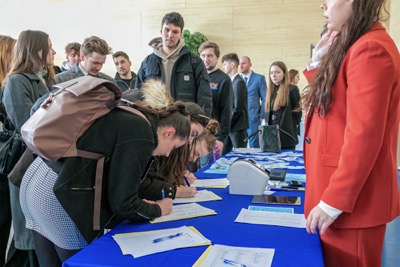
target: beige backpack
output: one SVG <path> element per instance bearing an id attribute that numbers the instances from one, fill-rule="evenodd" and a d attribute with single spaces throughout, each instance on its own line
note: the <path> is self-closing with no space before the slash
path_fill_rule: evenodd
<path id="1" fill-rule="evenodd" d="M 95 231 L 100 229 L 100 209 L 103 171 L 105 156 L 100 154 L 88 151 L 78 150 L 76 146 L 76 142 L 97 119 L 105 115 L 115 108 L 120 108 L 143 118 L 150 124 L 146 117 L 139 111 L 131 107 L 121 105 L 120 101 L 122 93 L 118 86 L 110 81 L 90 76 L 84 76 L 62 83 L 55 85 L 59 89 L 53 93 L 42 103 L 40 107 L 26 122 L 21 129 L 21 134 L 24 141 L 28 148 L 34 153 L 49 161 L 55 161 L 67 157 L 83 157 L 97 160 L 97 167 L 95 180 L 94 209 L 93 227 Z"/>

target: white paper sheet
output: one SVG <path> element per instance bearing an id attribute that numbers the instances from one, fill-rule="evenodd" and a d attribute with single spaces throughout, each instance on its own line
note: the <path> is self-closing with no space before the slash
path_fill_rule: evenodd
<path id="1" fill-rule="evenodd" d="M 306 220 L 303 214 L 295 214 L 275 212 L 259 211 L 251 211 L 246 209 L 242 209 L 239 214 L 235 221 L 236 222 L 255 224 L 270 225 L 282 226 L 300 228 L 306 228 Z"/>
<path id="2" fill-rule="evenodd" d="M 173 204 L 186 203 L 202 202 L 209 201 L 221 200 L 222 198 L 217 195 L 211 191 L 205 190 L 199 190 L 195 195 L 194 197 L 190 198 L 176 198 L 173 200 Z"/>
<path id="3" fill-rule="evenodd" d="M 202 216 L 213 215 L 217 213 L 213 210 L 208 208 L 206 208 L 196 203 L 190 203 L 192 204 L 187 204 L 175 205 L 173 206 L 171 214 L 159 217 L 149 222 L 154 223 L 156 223 L 168 221 L 177 220 Z"/>
<path id="4" fill-rule="evenodd" d="M 229 184 L 229 180 L 226 178 L 223 178 L 219 179 L 198 179 L 194 182 L 193 186 L 197 187 L 216 188 L 226 188 Z"/>
<path id="5" fill-rule="evenodd" d="M 205 256 L 200 257 L 198 261 L 192 266 L 197 267 L 216 267 L 239 266 L 264 267 L 268 267 L 272 265 L 273 256 L 274 256 L 275 249 L 263 248 L 259 248 L 237 247 L 220 245 L 216 244 L 216 245 L 211 246 L 210 250 L 205 251 L 209 253 L 202 254 Z M 231 263 L 227 263 L 227 261 Z"/>
<path id="6" fill-rule="evenodd" d="M 139 257 L 156 253 L 185 247 L 189 247 L 210 244 L 211 241 L 196 232 L 185 226 L 181 226 L 183 227 L 152 231 L 135 233 L 119 234 L 113 236 L 114 239 L 120 247 L 123 254 L 125 255 L 129 254 L 136 258 Z M 156 243 L 152 242 L 156 239 L 172 235 L 176 235 L 178 233 L 183 233 L 180 236 Z"/>

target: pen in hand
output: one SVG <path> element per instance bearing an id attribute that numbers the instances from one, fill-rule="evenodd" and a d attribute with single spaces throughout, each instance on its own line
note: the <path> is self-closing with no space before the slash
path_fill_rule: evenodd
<path id="1" fill-rule="evenodd" d="M 223 263 L 224 261 L 224 263 L 232 266 L 241 267 L 246 267 L 246 265 L 241 264 L 231 260 L 225 259 L 224 259 Z"/>
<path id="2" fill-rule="evenodd" d="M 153 240 L 153 243 L 156 243 L 167 240 L 183 235 L 183 233 L 178 233 L 174 235 L 171 235 L 159 238 Z"/>
<path id="3" fill-rule="evenodd" d="M 186 183 L 189 188 L 190 186 L 190 184 L 187 177 L 185 175 L 184 177 L 185 183 Z"/>
<path id="4" fill-rule="evenodd" d="M 166 198 L 165 197 L 164 187 L 163 189 L 162 187 L 161 194 L 162 199 Z"/>

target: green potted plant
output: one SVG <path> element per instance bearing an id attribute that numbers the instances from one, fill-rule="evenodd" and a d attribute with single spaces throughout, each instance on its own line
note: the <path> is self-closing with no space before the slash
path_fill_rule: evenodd
<path id="1" fill-rule="evenodd" d="M 194 54 L 199 55 L 198 49 L 203 42 L 207 41 L 207 39 L 202 33 L 198 32 L 190 33 L 190 31 L 186 29 L 187 30 L 184 30 L 182 35 L 185 42 L 185 44 L 189 50 L 193 52 Z"/>

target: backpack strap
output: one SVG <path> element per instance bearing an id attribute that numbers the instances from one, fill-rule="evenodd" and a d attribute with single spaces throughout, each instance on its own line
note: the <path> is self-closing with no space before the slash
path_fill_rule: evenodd
<path id="1" fill-rule="evenodd" d="M 94 200 L 93 223 L 93 230 L 101 230 L 100 223 L 101 199 L 102 195 L 102 184 L 104 168 L 105 159 L 106 157 L 104 155 L 97 153 L 81 150 L 77 149 L 77 156 L 80 157 L 92 159 L 97 160 L 95 180 L 94 191 Z M 140 117 L 147 121 L 150 126 L 150 123 L 143 113 L 136 109 L 125 105 L 118 105 L 118 108 L 139 116 Z"/>
<path id="2" fill-rule="evenodd" d="M 148 124 L 151 125 L 150 123 L 143 113 L 136 109 L 125 104 L 121 103 L 117 105 L 117 107 L 125 111 L 129 112 L 138 116 L 142 118 L 146 121 L 147 121 Z"/>
<path id="3" fill-rule="evenodd" d="M 100 230 L 100 218 L 102 187 L 102 181 L 104 168 L 105 156 L 101 154 L 96 153 L 82 150 L 77 150 L 77 156 L 80 157 L 93 159 L 97 160 L 95 180 L 94 191 L 94 201 L 93 224 L 93 230 Z"/>

